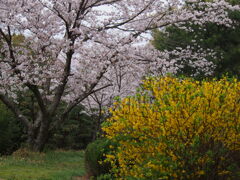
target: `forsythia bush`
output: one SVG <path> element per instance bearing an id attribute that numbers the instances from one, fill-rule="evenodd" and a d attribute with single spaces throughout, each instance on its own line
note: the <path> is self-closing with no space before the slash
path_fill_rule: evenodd
<path id="1" fill-rule="evenodd" d="M 235 79 L 230 79 L 224 78 L 220 80 L 202 81 L 201 82 L 190 79 L 179 79 L 171 77 L 165 77 L 161 78 L 149 78 L 143 82 L 143 88 L 133 97 L 129 97 L 117 102 L 112 110 L 112 117 L 105 124 L 103 128 L 108 138 L 121 144 L 117 149 L 106 155 L 108 161 L 112 162 L 112 171 L 118 179 L 134 179 L 138 180 L 145 179 L 202 179 L 206 180 L 219 179 L 236 179 L 240 178 L 240 82 Z"/>

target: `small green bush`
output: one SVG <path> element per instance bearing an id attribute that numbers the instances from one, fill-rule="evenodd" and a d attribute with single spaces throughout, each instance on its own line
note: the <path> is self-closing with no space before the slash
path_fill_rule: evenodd
<path id="1" fill-rule="evenodd" d="M 114 143 L 107 139 L 99 139 L 89 144 L 86 149 L 85 154 L 85 166 L 88 173 L 89 174 L 96 177 L 104 174 L 108 174 L 111 167 L 110 163 L 106 162 L 104 162 L 105 158 L 105 154 L 106 154 L 113 150 L 111 149 L 116 147 L 116 144 L 112 144 Z"/>

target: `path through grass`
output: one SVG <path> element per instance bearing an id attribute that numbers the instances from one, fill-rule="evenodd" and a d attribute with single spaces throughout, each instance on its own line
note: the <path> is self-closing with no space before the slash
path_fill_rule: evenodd
<path id="1" fill-rule="evenodd" d="M 0 179 L 7 180 L 70 180 L 74 178 L 72 177 L 80 176 L 84 175 L 84 166 L 83 161 L 84 155 L 83 151 L 55 151 L 44 153 L 35 153 L 29 152 L 25 150 L 22 150 L 10 156 L 4 157 L 0 157 Z"/>

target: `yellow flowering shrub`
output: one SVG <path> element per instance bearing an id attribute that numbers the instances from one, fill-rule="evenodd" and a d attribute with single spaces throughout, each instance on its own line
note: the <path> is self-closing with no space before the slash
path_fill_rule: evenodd
<path id="1" fill-rule="evenodd" d="M 143 82 L 142 89 L 133 97 L 129 97 L 115 103 L 115 106 L 111 109 L 112 117 L 108 119 L 103 128 L 107 138 L 117 142 L 119 145 L 118 149 L 106 155 L 108 161 L 112 163 L 112 171 L 118 179 L 137 179 L 135 180 L 147 179 L 229 179 L 240 178 L 240 82 L 235 79 L 230 79 L 224 78 L 220 80 L 202 81 L 197 81 L 190 79 L 179 79 L 171 77 L 164 77 L 160 78 L 149 78 Z"/>

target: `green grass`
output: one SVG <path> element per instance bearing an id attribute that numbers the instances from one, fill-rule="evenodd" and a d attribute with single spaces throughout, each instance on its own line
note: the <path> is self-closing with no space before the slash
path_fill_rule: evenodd
<path id="1" fill-rule="evenodd" d="M 45 153 L 34 153 L 24 150 L 16 153 L 11 156 L 0 157 L 0 180 L 59 180 L 70 180 L 76 176 L 80 176 L 84 175 L 84 160 L 83 162 L 84 155 L 84 151 L 53 151 Z"/>

